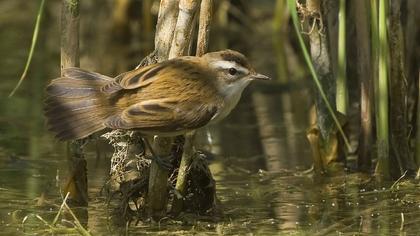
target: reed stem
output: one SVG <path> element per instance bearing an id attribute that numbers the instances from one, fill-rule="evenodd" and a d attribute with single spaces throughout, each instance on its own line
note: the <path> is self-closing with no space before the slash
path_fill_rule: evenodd
<path id="1" fill-rule="evenodd" d="M 182 56 L 186 53 L 192 37 L 192 27 L 194 20 L 194 16 L 198 7 L 199 0 L 180 0 L 177 9 L 178 13 L 173 12 L 175 6 L 173 1 L 162 0 L 158 20 L 156 37 L 164 36 L 166 40 L 172 40 L 171 44 L 168 42 L 161 39 L 155 39 L 158 61 L 162 61 L 176 57 Z M 167 180 L 169 171 L 159 167 L 155 161 L 152 161 L 150 173 L 149 186 L 149 211 L 153 218 L 161 219 L 166 213 L 167 197 Z M 155 152 L 159 155 L 164 155 L 170 153 L 173 141 L 173 138 L 156 137 L 155 140 Z M 171 13 L 171 18 L 164 15 L 163 10 L 164 11 Z M 173 36 L 163 35 L 163 32 L 173 34 Z"/>
<path id="2" fill-rule="evenodd" d="M 70 67 L 79 67 L 79 6 L 80 8 L 79 0 L 62 0 L 61 23 L 61 70 Z M 88 205 L 88 198 L 86 164 L 87 166 L 82 147 L 85 141 L 81 140 L 68 142 L 68 147 L 69 151 L 68 155 L 69 169 L 69 178 L 64 189 L 65 192 L 70 192 L 70 198 L 75 204 L 83 206 Z"/>
<path id="3" fill-rule="evenodd" d="M 390 152 L 391 161 L 398 163 L 399 168 L 395 165 L 391 165 L 392 176 L 397 177 L 405 173 L 409 176 L 415 176 L 417 170 L 417 166 L 410 152 L 409 141 L 409 129 L 410 125 L 408 119 L 408 107 L 407 103 L 408 99 L 408 84 L 405 68 L 404 70 L 403 33 L 401 22 L 401 12 L 402 10 L 401 1 L 390 1 L 389 18 L 389 62 L 390 72 L 389 76 L 390 116 L 390 144 L 392 152 Z"/>
<path id="4" fill-rule="evenodd" d="M 352 13 L 355 22 L 357 53 L 356 59 L 357 69 L 357 75 L 360 79 L 360 88 L 361 92 L 360 101 L 360 113 L 361 127 L 359 139 L 358 166 L 359 170 L 370 171 L 371 169 L 372 157 L 373 133 L 373 119 L 372 115 L 373 103 L 373 87 L 374 75 L 372 67 L 373 63 L 373 57 L 371 57 L 371 51 L 369 26 L 370 22 L 369 15 L 369 8 L 366 7 L 370 4 L 364 0 L 355 0 Z"/>
<path id="5" fill-rule="evenodd" d="M 378 84 L 377 93 L 377 125 L 378 159 L 376 174 L 380 180 L 390 179 L 389 166 L 389 137 L 388 96 L 388 73 L 389 69 L 388 64 L 388 55 L 387 23 L 387 0 L 379 0 L 379 10 L 378 33 L 378 45 L 373 45 L 378 47 Z"/>
<path id="6" fill-rule="evenodd" d="M 417 117 L 416 124 L 417 130 L 416 137 L 416 163 L 419 167 L 418 171 L 417 176 L 419 176 L 420 170 L 420 94 L 418 94 L 417 99 Z M 418 80 L 420 81 L 420 69 L 419 68 L 418 75 Z M 417 85 L 418 85 L 418 91 L 420 91 L 420 82 Z"/>
<path id="7" fill-rule="evenodd" d="M 178 215 L 182 211 L 187 184 L 187 176 L 195 153 L 194 146 L 195 131 L 193 131 L 185 136 L 185 141 L 183 149 L 183 153 L 180 165 L 178 170 L 178 174 L 175 189 L 182 196 L 178 197 L 176 193 L 172 204 L 171 214 Z"/>
<path id="8" fill-rule="evenodd" d="M 340 0 L 339 7 L 339 18 L 338 41 L 338 74 L 336 83 L 336 102 L 337 110 L 342 113 L 346 115 L 348 108 L 348 93 L 346 73 L 346 14 L 346 0 Z"/>
<path id="9" fill-rule="evenodd" d="M 175 28 L 172 44 L 169 54 L 169 60 L 176 57 L 183 56 L 187 51 L 191 37 L 194 16 L 198 6 L 199 0 L 180 0 L 179 5 L 179 10 L 177 22 Z"/>
<path id="10" fill-rule="evenodd" d="M 156 28 L 155 39 L 155 62 L 161 62 L 167 60 L 169 56 L 178 14 L 178 8 L 179 0 L 161 0 Z M 148 211 L 151 216 L 156 219 L 162 219 L 166 214 L 168 197 L 168 181 L 169 171 L 160 167 L 157 162 L 153 160 L 151 163 L 149 178 L 148 193 Z M 162 156 L 167 156 L 171 154 L 171 149 L 174 138 L 155 137 L 153 144 L 153 147 L 156 154 Z"/>
<path id="11" fill-rule="evenodd" d="M 179 7 L 179 13 L 174 35 L 172 46 L 169 54 L 169 58 L 183 56 L 186 52 L 187 47 L 189 46 L 192 40 L 193 26 L 195 16 L 198 10 L 199 0 L 180 0 Z M 180 165 L 175 188 L 183 197 L 186 191 L 187 177 L 189 167 L 192 161 L 194 153 L 193 144 L 194 132 L 187 135 L 186 136 Z M 200 13 L 200 23 L 201 37 L 197 43 L 197 49 L 198 49 L 197 53 L 204 53 L 207 47 L 209 25 L 205 25 L 210 22 L 209 16 L 211 8 L 212 7 L 209 6 Z M 172 213 L 176 215 L 181 212 L 183 205 L 183 199 L 175 197 L 173 203 L 172 210 L 171 208 Z M 205 3 L 209 4 L 209 1 L 204 0 Z"/>
<path id="12" fill-rule="evenodd" d="M 200 10 L 199 21 L 199 25 L 198 36 L 197 41 L 196 56 L 201 56 L 207 52 L 209 42 L 210 30 L 211 23 L 212 17 L 213 11 L 212 13 L 213 7 L 213 0 L 201 0 Z"/>

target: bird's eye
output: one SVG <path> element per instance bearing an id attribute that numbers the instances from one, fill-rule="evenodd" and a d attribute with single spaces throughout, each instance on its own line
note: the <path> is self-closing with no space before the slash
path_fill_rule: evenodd
<path id="1" fill-rule="evenodd" d="M 238 71 L 234 68 L 230 68 L 229 70 L 229 74 L 231 75 L 235 75 L 237 72 Z"/>

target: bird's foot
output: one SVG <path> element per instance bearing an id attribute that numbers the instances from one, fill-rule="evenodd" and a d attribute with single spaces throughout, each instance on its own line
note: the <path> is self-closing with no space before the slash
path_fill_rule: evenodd
<path id="1" fill-rule="evenodd" d="M 176 189 L 177 188 L 171 185 L 169 185 L 169 189 L 172 193 L 173 191 L 174 196 L 178 199 L 183 199 L 183 193 L 182 195 L 180 191 Z"/>
<path id="2" fill-rule="evenodd" d="M 153 149 L 147 138 L 143 138 L 143 144 L 148 148 L 150 152 L 152 157 L 152 161 L 155 161 L 161 169 L 170 170 L 174 167 L 173 166 L 171 162 L 173 158 L 174 157 L 170 154 L 164 156 L 158 155 L 156 153 Z"/>
<path id="3" fill-rule="evenodd" d="M 156 162 L 159 167 L 166 170 L 171 170 L 173 167 L 172 162 L 171 164 L 172 159 L 172 155 L 163 156 L 153 155 L 152 160 Z"/>

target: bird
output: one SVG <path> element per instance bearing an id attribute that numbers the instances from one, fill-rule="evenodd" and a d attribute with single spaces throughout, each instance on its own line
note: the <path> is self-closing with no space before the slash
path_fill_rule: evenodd
<path id="1" fill-rule="evenodd" d="M 128 130 L 134 130 L 145 136 L 158 135 L 165 137 L 177 136 L 219 121 L 226 117 L 237 104 L 243 91 L 252 80 L 270 80 L 268 76 L 257 73 L 244 55 L 234 50 L 227 49 L 219 51 L 207 53 L 200 57 L 196 56 L 183 56 L 139 68 L 120 74 L 114 78 L 75 67 L 63 68 L 61 77 L 53 80 L 47 85 L 44 108 L 48 129 L 55 134 L 56 139 L 63 141 L 83 139 L 99 131 L 119 129 Z"/>

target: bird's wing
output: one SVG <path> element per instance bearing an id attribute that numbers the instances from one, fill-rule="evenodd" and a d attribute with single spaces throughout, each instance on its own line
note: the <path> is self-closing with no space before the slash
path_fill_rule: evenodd
<path id="1" fill-rule="evenodd" d="M 115 100 L 115 107 L 125 108 L 117 114 L 109 117 L 105 123 L 107 127 L 115 129 L 137 129 L 154 133 L 169 133 L 198 128 L 207 124 L 212 118 L 216 114 L 217 106 L 211 104 L 219 104 L 218 101 L 213 101 L 218 98 L 216 89 L 209 74 L 195 62 L 191 60 L 187 57 L 183 57 L 140 68 L 121 75 L 116 78 L 114 85 L 104 86 L 102 90 L 110 95 L 118 91 L 141 89 L 132 93 L 120 93 L 121 96 Z"/>
<path id="2" fill-rule="evenodd" d="M 183 75 L 194 69 L 194 66 L 191 61 L 186 60 L 187 56 L 183 58 L 178 58 L 171 60 L 143 67 L 130 71 L 124 73 L 119 75 L 111 82 L 102 87 L 101 91 L 107 94 L 112 94 L 121 90 L 126 90 L 135 89 L 147 86 L 156 80 L 164 75 Z"/>
<path id="3" fill-rule="evenodd" d="M 205 125 L 210 121 L 217 111 L 217 107 L 214 105 L 205 104 L 200 102 L 182 101 L 173 101 L 166 99 L 154 99 L 137 103 L 128 107 L 121 113 L 108 118 L 105 124 L 107 127 L 115 129 L 134 129 L 134 128 L 145 131 L 160 133 L 168 133 L 199 128 Z"/>

